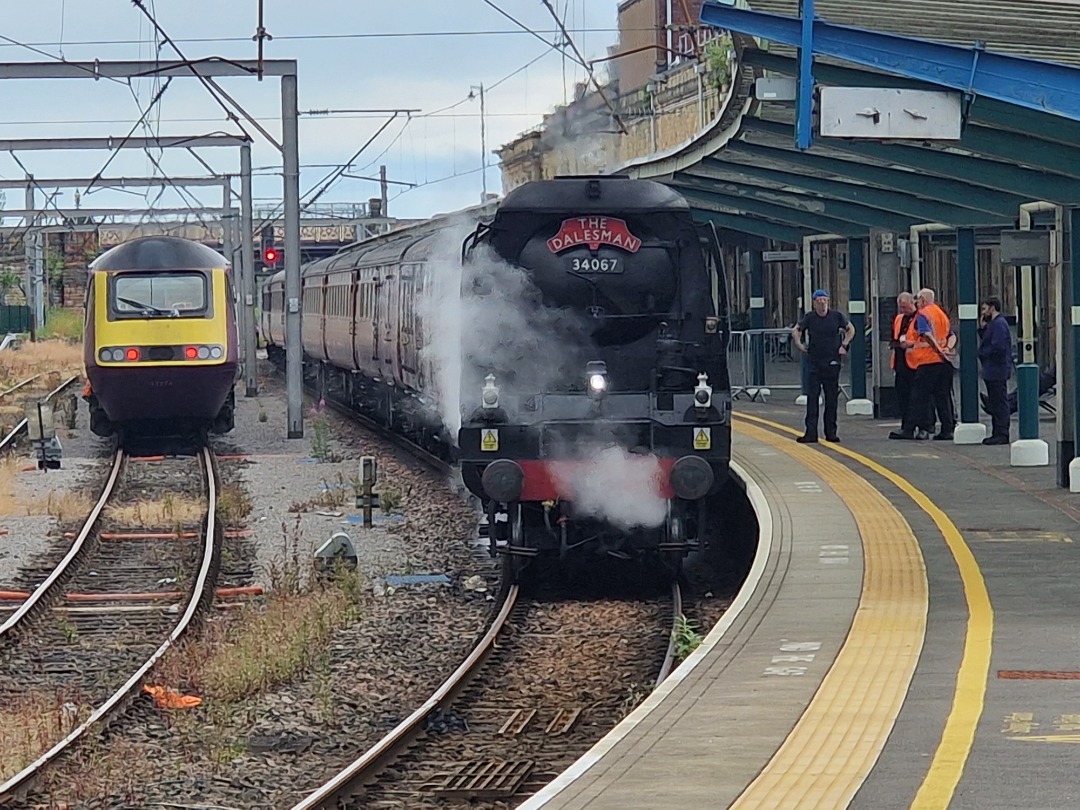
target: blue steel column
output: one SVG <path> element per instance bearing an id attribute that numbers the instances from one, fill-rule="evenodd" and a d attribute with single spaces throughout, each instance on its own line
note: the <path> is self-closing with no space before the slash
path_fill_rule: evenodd
<path id="1" fill-rule="evenodd" d="M 972 424 L 979 422 L 978 407 L 978 333 L 977 270 L 974 228 L 962 228 L 957 230 L 958 297 L 960 324 L 959 336 L 960 362 L 960 397 L 961 423 Z"/>
<path id="2" fill-rule="evenodd" d="M 797 145 L 800 150 L 808 150 L 813 143 L 812 106 L 814 84 L 813 67 L 814 0 L 800 0 L 801 30 L 801 39 L 799 55 L 799 69 L 797 103 Z"/>
<path id="3" fill-rule="evenodd" d="M 749 252 L 750 290 L 750 330 L 760 330 L 765 328 L 765 316 L 763 256 L 759 245 L 755 245 Z M 765 342 L 763 334 L 759 333 L 752 337 L 750 342 L 752 354 L 752 385 L 763 386 L 765 382 Z"/>
<path id="4" fill-rule="evenodd" d="M 866 319 L 866 311 L 864 265 L 864 246 L 861 237 L 847 240 L 847 261 L 849 277 L 849 318 L 855 330 L 855 336 L 851 344 L 849 353 L 851 380 L 851 399 L 856 400 L 866 399 L 865 325 Z"/>

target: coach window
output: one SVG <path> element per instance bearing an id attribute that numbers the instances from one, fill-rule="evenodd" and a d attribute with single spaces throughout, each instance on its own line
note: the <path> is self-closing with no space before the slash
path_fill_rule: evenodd
<path id="1" fill-rule="evenodd" d="M 111 280 L 110 311 L 115 317 L 124 319 L 137 318 L 183 317 L 207 316 L 209 308 L 207 301 L 207 280 L 205 274 L 194 272 L 172 273 L 124 273 L 115 275 Z"/>

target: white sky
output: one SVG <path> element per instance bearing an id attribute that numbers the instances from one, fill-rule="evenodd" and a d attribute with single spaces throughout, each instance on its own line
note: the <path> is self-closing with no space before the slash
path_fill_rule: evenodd
<path id="1" fill-rule="evenodd" d="M 486 93 L 488 153 L 541 121 L 585 73 L 567 59 L 564 85 L 562 55 L 519 28 L 481 0 L 265 0 L 265 26 L 275 40 L 266 44 L 266 57 L 298 59 L 300 110 L 410 108 L 422 110 L 410 121 L 400 117 L 360 156 L 350 173 L 371 176 L 385 162 L 390 179 L 420 184 L 414 189 L 391 185 L 389 212 L 398 217 L 421 217 L 478 203 L 481 191 L 479 102 L 466 100 L 472 85 L 489 87 L 534 59 L 538 61 Z M 154 58 L 154 33 L 144 15 L 128 0 L 4 0 L 2 36 L 34 46 L 47 56 L 0 39 L 0 62 L 45 61 L 62 56 L 70 61 Z M 123 82 L 39 79 L 0 82 L 5 114 L 0 120 L 0 138 L 122 137 L 132 129 L 157 89 L 151 78 Z M 210 56 L 252 60 L 256 55 L 257 0 L 142 0 L 189 60 Z M 195 78 L 174 79 L 150 118 L 152 129 L 134 134 L 185 135 L 239 131 Z M 349 115 L 300 119 L 301 165 L 344 163 L 386 120 L 386 115 Z M 615 40 L 616 0 L 551 0 L 587 59 L 602 57 Z M 279 80 L 221 79 L 222 86 L 276 138 L 281 139 Z M 17 157 L 36 177 L 92 177 L 100 171 L 109 153 L 72 151 L 20 152 Z M 541 0 L 496 0 L 498 5 L 551 42 L 555 25 Z M 122 150 L 104 173 L 106 177 L 154 175 L 156 170 L 144 151 Z M 364 201 L 379 194 L 377 183 L 343 178 L 319 202 Z M 166 150 L 158 160 L 171 177 L 205 175 L 207 171 L 185 150 Z M 98 191 L 83 197 L 82 207 L 142 207 L 144 193 Z M 236 149 L 203 149 L 199 154 L 218 172 L 236 172 L 240 156 Z M 256 199 L 280 200 L 280 177 L 267 167 L 254 182 Z M 257 167 L 280 166 L 280 155 L 247 124 L 255 139 L 252 163 Z M 315 186 L 333 168 L 302 168 L 301 194 Z M 9 153 L 1 153 L 0 177 L 22 178 L 23 170 Z M 487 190 L 502 190 L 496 156 L 488 154 Z M 193 188 L 189 192 L 205 204 L 220 205 L 220 190 Z M 157 207 L 181 207 L 190 203 L 168 188 Z M 22 208 L 23 192 L 7 191 L 6 208 Z M 56 200 L 60 206 L 74 207 L 70 189 Z M 178 58 L 166 44 L 159 52 L 163 60 Z M 146 200 L 155 200 L 158 190 L 148 190 Z M 416 36 L 464 31 L 463 35 Z M 423 115 L 456 104 L 438 115 Z"/>

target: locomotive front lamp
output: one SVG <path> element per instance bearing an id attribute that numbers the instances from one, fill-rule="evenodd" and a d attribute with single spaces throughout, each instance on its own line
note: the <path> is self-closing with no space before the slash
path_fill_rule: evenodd
<path id="1" fill-rule="evenodd" d="M 589 361 L 586 366 L 586 374 L 588 389 L 590 395 L 599 396 L 606 392 L 608 385 L 606 363 L 603 361 Z"/>
<path id="2" fill-rule="evenodd" d="M 708 384 L 708 377 L 706 373 L 699 373 L 698 378 L 698 383 L 695 389 L 694 396 L 694 403 L 695 407 L 702 410 L 707 409 L 711 406 L 712 388 Z"/>
<path id="3" fill-rule="evenodd" d="M 492 410 L 498 407 L 499 399 L 499 390 L 495 383 L 495 376 L 489 373 L 485 378 L 485 383 L 482 392 L 481 402 L 484 409 Z"/>

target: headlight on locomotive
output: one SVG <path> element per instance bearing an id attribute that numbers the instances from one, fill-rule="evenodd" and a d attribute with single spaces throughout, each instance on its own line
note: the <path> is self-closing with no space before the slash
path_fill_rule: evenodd
<path id="1" fill-rule="evenodd" d="M 524 483 L 524 471 L 518 463 L 509 459 L 496 459 L 486 466 L 481 476 L 481 481 L 485 492 L 495 501 L 510 502 L 518 500 L 521 494 Z"/>
<path id="2" fill-rule="evenodd" d="M 698 456 L 685 456 L 678 459 L 673 466 L 669 475 L 669 481 L 674 492 L 677 497 L 689 500 L 695 500 L 705 497 L 711 489 L 715 479 L 712 467 L 706 460 Z"/>

